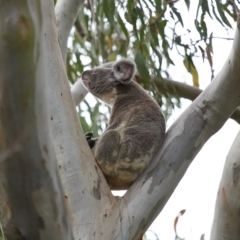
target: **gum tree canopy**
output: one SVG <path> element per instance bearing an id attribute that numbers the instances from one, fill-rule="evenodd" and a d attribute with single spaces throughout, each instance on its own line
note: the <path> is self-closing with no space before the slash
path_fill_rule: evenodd
<path id="1" fill-rule="evenodd" d="M 130 0 L 126 1 L 98 0 L 94 1 L 70 0 L 28 0 L 8 1 L 0 0 L 0 220 L 4 235 L 8 240 L 23 239 L 82 239 L 113 240 L 140 239 L 163 208 L 193 159 L 210 137 L 220 129 L 229 117 L 240 123 L 240 66 L 240 19 L 238 15 L 239 1 L 230 0 L 226 1 L 212 0 L 192 1 Z M 101 171 L 95 161 L 85 139 L 84 131 L 94 130 L 95 136 L 104 130 L 107 113 L 98 101 L 94 107 L 83 99 L 87 93 L 78 79 L 82 71 L 100 64 L 119 59 L 122 56 L 134 59 L 138 69 L 136 79 L 156 100 L 163 109 L 167 119 L 173 108 L 180 106 L 181 98 L 192 99 L 192 103 L 167 131 L 163 146 L 147 168 L 122 197 L 113 196 Z M 239 133 L 227 157 L 216 204 L 215 216 L 210 239 L 240 239 L 240 158 Z M 212 53 L 212 41 L 216 36 L 210 31 L 207 22 L 214 20 L 227 30 L 236 28 L 232 49 L 221 71 L 214 77 Z M 198 70 L 193 61 L 199 56 L 208 61 L 214 78 L 203 92 L 199 87 Z M 192 76 L 193 81 L 191 86 L 172 79 L 169 71 L 170 66 L 174 68 L 174 53 L 182 57 L 183 66 Z M 184 7 L 195 16 L 192 20 L 194 28 L 190 30 L 185 28 L 186 18 L 179 10 Z"/>

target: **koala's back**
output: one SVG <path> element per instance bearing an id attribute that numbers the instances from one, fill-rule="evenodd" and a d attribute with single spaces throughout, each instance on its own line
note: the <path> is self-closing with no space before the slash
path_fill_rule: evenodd
<path id="1" fill-rule="evenodd" d="M 136 179 L 143 171 L 158 151 L 163 142 L 165 133 L 165 121 L 160 108 L 156 103 L 138 84 L 133 81 L 136 70 L 134 62 L 128 59 L 123 59 L 111 64 L 107 67 L 98 67 L 94 69 L 83 72 L 82 79 L 84 86 L 95 96 L 110 105 L 112 109 L 109 125 L 105 132 L 96 140 L 94 140 L 95 145 L 93 149 L 94 156 L 112 190 L 128 189 Z"/>
<path id="2" fill-rule="evenodd" d="M 128 189 L 131 185 L 141 173 L 156 154 L 163 142 L 165 131 L 165 121 L 161 109 L 153 99 L 136 83 L 133 82 L 127 85 L 122 84 L 116 85 L 116 97 L 113 106 L 108 128 L 98 142 L 95 148 L 95 156 L 109 184 L 112 189 Z M 102 146 L 103 142 L 109 149 L 99 155 L 98 148 Z"/>

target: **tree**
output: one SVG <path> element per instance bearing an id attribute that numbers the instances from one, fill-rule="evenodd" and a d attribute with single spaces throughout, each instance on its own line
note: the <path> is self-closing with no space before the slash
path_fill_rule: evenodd
<path id="1" fill-rule="evenodd" d="M 218 130 L 231 115 L 237 120 L 239 117 L 237 108 L 240 102 L 239 82 L 240 70 L 238 66 L 240 48 L 239 17 L 233 44 L 233 48 L 222 70 L 201 94 L 171 127 L 168 131 L 163 146 L 147 168 L 122 198 L 113 196 L 85 141 L 69 88 L 64 64 L 66 53 L 66 42 L 72 25 L 83 2 L 74 0 L 70 1 L 59 0 L 55 6 L 58 30 L 56 28 L 53 1 L 38 1 L 20 0 L 16 2 L 1 2 L 0 15 L 0 57 L 1 61 L 0 74 L 0 152 L 0 199 L 2 211 L 1 221 L 7 239 L 74 239 L 107 239 L 140 239 L 149 226 L 162 209 L 193 159 L 208 139 Z M 174 5 L 175 1 L 162 2 L 157 0 L 154 5 L 159 11 L 159 15 L 153 16 L 149 12 L 151 21 L 148 28 L 138 28 L 137 16 L 144 27 L 145 19 L 141 19 L 142 9 L 132 1 L 128 1 L 126 19 L 133 23 L 133 30 L 139 34 L 139 51 L 134 55 L 139 71 L 139 82 L 152 92 L 160 104 L 166 103 L 166 116 L 171 110 L 172 98 L 167 95 L 181 92 L 177 86 L 182 87 L 188 95 L 196 96 L 200 90 L 178 83 L 169 81 L 156 69 L 164 69 L 161 65 L 161 52 L 166 62 L 166 66 L 172 62 L 166 46 L 170 46 L 162 29 L 167 23 L 161 19 L 169 8 L 181 24 L 181 16 Z M 91 6 L 92 18 L 101 26 L 100 16 L 104 13 L 109 23 L 115 24 L 110 9 L 116 11 L 114 1 L 102 1 L 99 5 Z M 213 14 L 224 26 L 229 24 L 225 14 L 226 12 L 235 17 L 237 10 L 233 1 L 228 1 L 228 5 L 216 0 L 216 6 L 212 3 Z M 238 209 L 239 205 L 233 193 L 239 184 L 239 165 L 235 154 L 230 153 L 231 161 L 226 163 L 226 175 L 231 163 L 234 168 L 233 188 L 228 188 L 228 192 L 224 191 L 232 200 L 231 207 Z M 206 33 L 205 15 L 210 13 L 207 1 L 200 1 L 197 12 L 201 11 L 200 22 L 196 21 L 196 28 L 204 42 L 210 47 L 210 38 Z M 193 76 L 194 84 L 197 85 L 196 69 L 193 63 L 191 49 L 182 43 L 179 36 L 174 36 L 175 44 L 183 47 L 186 67 Z M 153 85 L 143 79 L 150 79 L 151 74 L 156 76 L 155 82 L 167 89 L 163 99 Z M 84 96 L 79 81 L 71 90 L 76 104 L 79 100 Z M 145 65 L 143 52 L 148 55 L 154 52 L 154 57 L 158 57 L 159 63 L 156 68 L 151 60 Z M 149 31 L 154 41 L 145 46 L 140 44 L 145 31 Z M 118 13 L 118 23 L 131 44 L 131 37 L 124 28 L 125 24 Z M 216 232 L 222 221 L 215 221 L 211 238 L 220 239 Z M 159 41 L 158 32 L 162 37 L 163 53 L 153 45 Z M 83 15 L 89 21 L 85 14 L 79 14 L 80 21 L 74 23 L 80 32 Z M 223 211 L 222 207 L 226 207 L 225 203 L 217 205 L 216 216 Z M 104 32 L 99 31 L 100 45 L 104 40 Z M 72 59 L 66 62 L 68 68 L 75 66 Z M 221 184 L 232 181 L 227 174 Z M 210 50 L 206 48 L 207 58 L 211 65 Z M 106 45 L 98 49 L 104 57 Z M 230 152 L 238 152 L 235 142 Z M 113 40 L 110 33 L 107 40 L 111 46 Z M 235 239 L 239 238 L 238 228 L 232 228 L 236 233 Z M 98 54 L 92 61 L 93 65 L 97 64 Z M 113 60 L 108 55 L 102 60 Z M 185 1 L 188 7 L 191 1 Z M 113 31 L 110 24 L 108 31 Z M 145 4 L 140 0 L 137 4 Z M 216 14 L 216 8 L 221 17 Z M 95 9 L 98 14 L 94 15 Z M 236 108 L 237 112 L 232 115 Z"/>
<path id="2" fill-rule="evenodd" d="M 219 239 L 219 236 L 224 236 L 221 238 L 230 239 L 238 239 L 240 234 L 239 223 L 240 220 L 238 215 L 239 211 L 239 177 L 240 164 L 239 153 L 240 148 L 239 145 L 239 141 L 240 131 L 236 137 L 234 141 L 227 157 L 222 177 L 218 192 L 218 197 L 217 197 L 213 227 L 212 225 L 211 239 Z M 219 218 L 222 221 L 218 221 Z"/>

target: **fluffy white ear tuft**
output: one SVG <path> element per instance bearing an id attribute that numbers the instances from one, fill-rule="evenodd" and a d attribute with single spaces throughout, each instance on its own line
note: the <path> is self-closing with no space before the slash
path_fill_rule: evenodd
<path id="1" fill-rule="evenodd" d="M 126 84 L 130 83 L 133 79 L 135 74 L 136 68 L 135 63 L 132 61 L 128 59 L 123 59 L 121 60 L 116 62 L 113 67 L 114 75 L 116 79 L 117 80 L 124 84 Z"/>

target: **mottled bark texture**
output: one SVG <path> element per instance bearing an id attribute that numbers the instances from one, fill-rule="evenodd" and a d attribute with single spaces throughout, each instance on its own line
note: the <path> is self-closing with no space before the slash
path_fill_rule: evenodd
<path id="1" fill-rule="evenodd" d="M 211 236 L 211 240 L 240 240 L 240 131 L 234 141 L 226 159 L 226 161 L 223 172 L 217 196 L 214 219 L 212 227 Z"/>
<path id="2" fill-rule="evenodd" d="M 5 234 L 8 240 L 21 239 L 73 239 L 72 229 L 69 223 L 56 163 L 56 159 L 54 153 L 49 134 L 47 102 L 45 93 L 46 81 L 39 72 L 44 71 L 44 69 L 39 69 L 41 58 L 40 44 L 37 40 L 44 34 L 42 31 L 42 24 L 41 7 L 48 7 L 47 1 L 40 1 L 33 4 L 29 1 L 20 0 L 18 1 L 1 1 L 0 16 L 0 124 L 0 149 L 2 158 L 0 160 L 0 190 L 3 215 L 1 221 L 4 228 Z"/>

